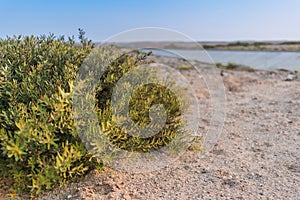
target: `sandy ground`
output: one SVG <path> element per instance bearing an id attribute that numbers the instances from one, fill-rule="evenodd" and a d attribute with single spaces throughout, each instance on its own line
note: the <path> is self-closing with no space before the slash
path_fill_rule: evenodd
<path id="1" fill-rule="evenodd" d="M 226 116 L 222 133 L 217 143 L 212 151 L 203 156 L 198 153 L 188 151 L 174 163 L 160 170 L 150 173 L 134 174 L 126 172 L 119 172 L 108 168 L 102 173 L 92 171 L 82 182 L 70 184 L 63 188 L 52 191 L 42 195 L 38 199 L 154 199 L 270 199 L 300 199 L 300 79 L 285 82 L 288 72 L 280 71 L 257 71 L 253 72 L 235 71 L 225 71 L 222 77 L 224 81 L 227 101 Z M 198 77 L 193 77 L 196 72 L 192 70 L 183 70 L 184 75 L 196 80 Z M 203 126 L 198 130 L 203 131 L 207 130 L 209 124 L 204 115 Z M 204 90 L 199 90 L 197 96 L 201 98 L 210 98 Z M 203 73 L 209 74 L 213 71 L 219 73 L 219 69 L 203 69 Z M 178 65 L 181 63 L 169 61 L 171 65 Z"/>

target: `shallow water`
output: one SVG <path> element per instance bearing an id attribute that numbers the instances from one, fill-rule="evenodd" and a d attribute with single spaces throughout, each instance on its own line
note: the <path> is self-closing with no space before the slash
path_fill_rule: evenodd
<path id="1" fill-rule="evenodd" d="M 179 56 L 189 60 L 196 60 L 204 62 L 212 63 L 212 62 L 216 63 L 218 62 L 223 64 L 227 64 L 231 62 L 238 64 L 246 65 L 252 67 L 256 69 L 279 69 L 300 70 L 300 52 L 278 51 L 243 51 L 221 50 L 206 50 L 208 51 L 200 50 L 186 50 L 170 49 L 165 50 L 153 50 L 153 53 L 157 55 L 170 56 Z"/>

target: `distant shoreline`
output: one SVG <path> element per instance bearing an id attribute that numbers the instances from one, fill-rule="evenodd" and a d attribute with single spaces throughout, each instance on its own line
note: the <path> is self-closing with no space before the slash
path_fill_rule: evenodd
<path id="1" fill-rule="evenodd" d="M 300 54 L 300 50 L 266 50 L 252 49 L 254 50 L 250 49 L 249 50 L 237 49 L 203 49 L 206 51 L 236 51 L 251 52 L 271 52 L 269 53 L 275 52 L 273 53 L 282 52 L 288 52 L 295 53 L 299 52 Z M 200 49 L 175 49 L 178 50 L 202 50 Z M 166 49 L 169 50 L 173 50 L 171 49 Z"/>
<path id="2" fill-rule="evenodd" d="M 294 52 L 296 51 L 254 51 L 246 50 L 242 51 L 232 50 L 198 50 L 176 49 L 164 49 L 166 50 L 158 49 L 152 49 L 153 54 L 168 57 L 173 57 L 173 55 L 185 58 L 187 60 L 195 60 L 203 62 L 214 63 L 219 63 L 223 65 L 228 65 L 229 63 L 241 66 L 247 66 L 256 69 L 267 69 L 265 70 L 274 69 L 299 70 L 300 64 L 299 65 L 300 57 L 300 51 Z"/>
<path id="3" fill-rule="evenodd" d="M 115 43 L 119 46 L 133 48 L 146 48 L 169 49 L 192 50 L 199 50 L 203 49 L 207 50 L 232 51 L 250 51 L 283 52 L 300 52 L 300 41 L 278 41 L 268 42 L 231 42 L 170 42 L 164 41 L 158 42 L 143 41 L 139 42 L 131 42 Z"/>

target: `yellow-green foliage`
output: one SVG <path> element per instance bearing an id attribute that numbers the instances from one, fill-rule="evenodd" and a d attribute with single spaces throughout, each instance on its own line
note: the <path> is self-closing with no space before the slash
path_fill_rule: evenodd
<path id="1" fill-rule="evenodd" d="M 165 85 L 152 83 L 142 85 L 135 90 L 132 95 L 129 102 L 130 118 L 134 121 L 136 126 L 145 126 L 150 123 L 149 112 L 151 106 L 161 104 L 165 109 L 167 117 L 166 122 L 162 130 L 153 136 L 145 138 L 138 136 L 133 136 L 129 133 L 134 130 L 126 130 L 119 127 L 115 120 L 117 118 L 123 118 L 119 116 L 115 116 L 112 114 L 111 101 L 113 90 L 116 86 L 117 82 L 128 72 L 136 68 L 138 64 L 142 64 L 145 62 L 146 54 L 126 54 L 115 60 L 109 67 L 105 74 L 101 77 L 99 86 L 97 92 L 98 108 L 99 110 L 98 115 L 101 122 L 103 132 L 113 144 L 122 149 L 131 152 L 148 152 L 152 150 L 157 150 L 167 145 L 180 133 L 183 123 L 180 117 L 186 106 L 187 102 L 179 98 L 177 92 L 176 94 Z M 124 94 L 129 94 L 126 91 L 130 88 L 135 81 L 132 79 L 149 79 L 154 78 L 155 72 L 149 69 L 148 74 L 139 73 L 137 69 L 131 76 L 131 80 L 124 83 L 120 86 L 119 91 L 125 91 Z M 113 98 L 124 99 L 125 102 L 126 97 L 121 95 Z M 119 110 L 123 110 L 126 104 L 120 105 Z M 172 87 L 176 91 L 180 91 L 180 88 Z M 169 80 L 166 84 L 173 85 Z M 126 119 L 125 121 L 121 123 L 126 123 Z"/>
<path id="2" fill-rule="evenodd" d="M 55 185 L 59 185 L 71 179 L 86 173 L 89 168 L 94 168 L 97 164 L 82 144 L 75 131 L 75 126 L 72 116 L 72 104 L 71 93 L 72 81 L 76 75 L 76 71 L 92 48 L 91 42 L 85 39 L 81 31 L 81 44 L 76 44 L 73 39 L 56 38 L 52 35 L 37 37 L 16 37 L 0 40 L 0 121 L 0 144 L 1 180 L 5 174 L 12 182 L 11 192 L 29 192 L 33 195 L 45 189 L 50 189 Z"/>
<path id="3" fill-rule="evenodd" d="M 221 69 L 232 70 L 240 71 L 244 71 L 253 72 L 254 70 L 254 69 L 248 66 L 236 64 L 234 63 L 229 63 L 226 65 L 221 64 L 223 63 L 216 63 L 216 67 L 217 67 Z"/>
<path id="4" fill-rule="evenodd" d="M 11 193 L 28 192 L 35 195 L 46 189 L 50 189 L 57 185 L 61 185 L 68 181 L 73 180 L 86 173 L 89 169 L 101 167 L 101 163 L 90 154 L 82 142 L 76 131 L 76 124 L 72 114 L 72 95 L 73 83 L 80 66 L 93 48 L 93 44 L 84 37 L 84 32 L 80 30 L 80 44 L 76 44 L 73 39 L 56 38 L 54 35 L 37 37 L 17 37 L 0 40 L 0 179 L 6 177 L 12 182 Z M 178 134 L 183 123 L 180 118 L 185 105 L 170 88 L 154 84 L 147 84 L 140 87 L 133 93 L 129 105 L 131 118 L 138 126 L 145 126 L 150 122 L 149 113 L 150 107 L 155 104 L 162 104 L 167 114 L 166 124 L 158 134 L 149 138 L 134 137 L 118 127 L 114 119 L 111 108 L 111 96 L 116 83 L 128 72 L 140 64 L 144 64 L 147 54 L 137 53 L 125 54 L 113 61 L 100 79 L 98 90 L 95 92 L 99 119 L 99 123 L 108 139 L 119 148 L 130 151 L 147 152 L 158 149 L 168 144 L 174 143 L 174 139 L 183 137 Z M 125 91 L 128 85 L 122 85 Z M 152 73 L 145 77 L 151 77 Z M 133 77 L 138 79 L 138 75 Z"/>
<path id="5" fill-rule="evenodd" d="M 177 68 L 180 70 L 189 70 L 193 69 L 193 66 L 189 65 L 182 65 Z"/>

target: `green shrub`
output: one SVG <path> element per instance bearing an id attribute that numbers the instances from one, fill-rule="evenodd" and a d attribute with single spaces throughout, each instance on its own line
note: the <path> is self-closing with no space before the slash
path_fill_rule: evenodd
<path id="1" fill-rule="evenodd" d="M 0 97 L 0 147 L 1 177 L 4 173 L 13 183 L 11 192 L 29 192 L 34 195 L 45 189 L 49 189 L 56 185 L 62 184 L 69 180 L 80 176 L 98 165 L 82 144 L 75 130 L 75 126 L 72 116 L 72 82 L 79 67 L 92 48 L 92 43 L 86 39 L 81 31 L 81 44 L 76 44 L 72 38 L 66 40 L 62 37 L 58 38 L 52 35 L 37 37 L 15 37 L 0 40 L 0 70 L 1 74 Z"/>
<path id="2" fill-rule="evenodd" d="M 228 46 L 234 46 L 232 47 L 237 46 L 242 46 L 247 47 L 251 44 L 247 42 L 242 42 L 238 41 L 236 42 L 228 43 L 227 47 Z"/>
<path id="3" fill-rule="evenodd" d="M 215 63 L 215 64 L 217 68 L 222 68 L 223 66 L 223 64 L 219 62 Z"/>
<path id="4" fill-rule="evenodd" d="M 43 191 L 76 179 L 85 174 L 88 170 L 102 166 L 102 157 L 96 159 L 82 142 L 92 135 L 86 135 L 86 139 L 78 136 L 77 127 L 72 108 L 74 103 L 72 96 L 76 88 L 73 84 L 80 66 L 93 49 L 92 43 L 84 37 L 84 32 L 80 30 L 80 44 L 76 44 L 72 37 L 66 40 L 62 37 L 58 38 L 52 35 L 37 37 L 16 37 L 0 40 L 0 143 L 0 176 L 12 183 L 11 190 L 12 194 L 27 192 L 35 195 Z M 170 88 L 175 88 L 170 82 L 170 87 L 166 87 L 154 84 L 147 84 L 140 87 L 133 93 L 129 103 L 131 119 L 139 126 L 144 126 L 150 123 L 149 110 L 152 105 L 160 104 L 164 106 L 167 115 L 166 124 L 158 134 L 149 138 L 143 138 L 130 135 L 116 124 L 115 118 L 121 116 L 113 116 L 111 108 L 111 96 L 117 82 L 129 71 L 146 62 L 147 54 L 136 52 L 123 54 L 110 64 L 107 70 L 100 79 L 99 86 L 93 97 L 98 111 L 99 123 L 107 138 L 115 145 L 124 150 L 140 152 L 148 152 L 152 150 L 156 150 L 181 138 L 184 134 L 178 134 L 184 124 L 180 117 L 188 103 L 177 97 L 181 90 L 177 89 L 176 95 Z M 150 72 L 142 77 L 152 79 L 154 74 Z M 105 59 L 106 54 L 96 55 Z M 126 83 L 122 89 L 127 90 Z M 94 149 L 102 148 L 94 145 Z M 136 79 L 142 78 L 137 75 Z"/>
<path id="5" fill-rule="evenodd" d="M 213 49 L 217 46 L 213 45 L 203 45 L 203 48 L 206 49 Z"/>
<path id="6" fill-rule="evenodd" d="M 300 41 L 288 41 L 280 43 L 280 45 L 299 45 L 300 43 Z"/>
<path id="7" fill-rule="evenodd" d="M 229 63 L 226 65 L 221 64 L 223 63 L 215 63 L 216 67 L 220 69 L 232 70 L 241 71 L 245 71 L 252 72 L 255 70 L 251 67 L 247 66 L 234 63 L 230 63 L 232 62 Z"/>
<path id="8" fill-rule="evenodd" d="M 182 65 L 177 68 L 180 70 L 189 70 L 193 69 L 193 66 L 189 65 Z"/>
<path id="9" fill-rule="evenodd" d="M 256 46 L 270 45 L 272 45 L 272 43 L 270 42 L 254 42 L 253 45 Z"/>
<path id="10" fill-rule="evenodd" d="M 150 69 L 145 72 L 136 67 L 145 63 L 146 63 L 147 54 L 143 53 L 133 53 L 124 55 L 114 61 L 109 67 L 105 74 L 101 77 L 99 86 L 97 90 L 98 112 L 98 116 L 102 126 L 101 128 L 112 144 L 116 145 L 118 148 L 132 152 L 148 152 L 152 150 L 157 150 L 169 144 L 171 141 L 180 136 L 184 136 L 184 133 L 178 134 L 184 123 L 180 117 L 189 103 L 185 99 L 179 98 L 183 88 L 176 87 L 175 84 L 168 80 L 164 83 L 155 82 L 156 78 L 156 73 L 155 69 Z M 133 69 L 134 71 L 130 77 L 130 81 L 124 81 L 124 82 L 117 91 L 118 94 L 123 92 L 124 96 L 120 95 L 114 97 L 122 102 L 126 102 L 126 95 L 129 89 L 135 81 L 141 80 L 154 80 L 152 83 L 141 85 L 134 91 L 130 99 L 129 105 L 130 111 L 130 116 L 137 126 L 146 127 L 151 121 L 149 114 L 151 106 L 160 104 L 164 107 L 167 117 L 164 127 L 158 133 L 153 136 L 145 138 L 138 136 L 133 136 L 127 133 L 135 131 L 132 129 L 120 128 L 116 122 L 116 117 L 123 122 L 120 123 L 125 124 L 129 122 L 121 118 L 124 116 L 113 115 L 112 111 L 111 102 L 112 93 L 117 83 L 125 74 Z M 119 105 L 118 110 L 125 110 L 126 104 Z"/>

